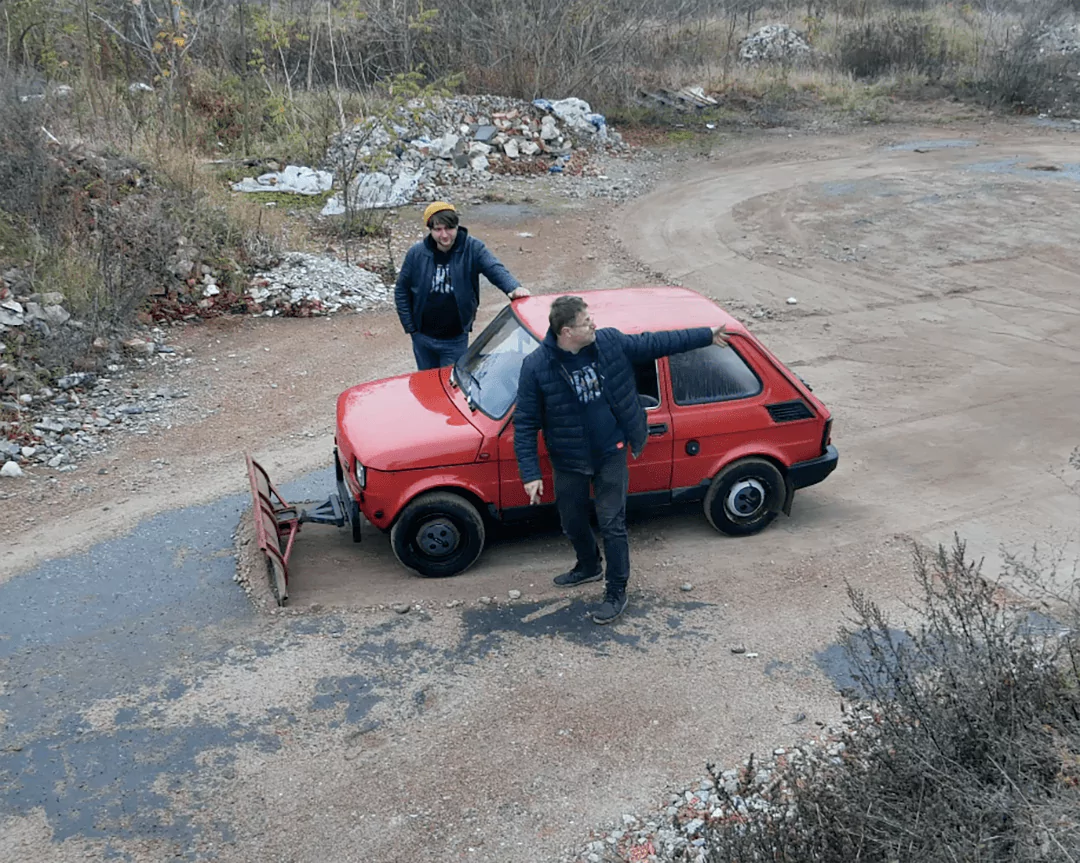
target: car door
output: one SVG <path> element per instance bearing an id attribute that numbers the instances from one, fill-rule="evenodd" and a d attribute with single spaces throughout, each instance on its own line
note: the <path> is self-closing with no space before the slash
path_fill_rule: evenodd
<path id="1" fill-rule="evenodd" d="M 658 361 L 635 364 L 634 370 L 639 397 L 645 409 L 648 431 L 646 445 L 640 457 L 629 461 L 629 493 L 637 497 L 639 502 L 652 502 L 661 503 L 670 500 L 673 452 L 675 436 L 671 413 L 670 397 L 660 387 L 660 366 Z"/>
<path id="2" fill-rule="evenodd" d="M 511 415 L 499 436 L 498 447 L 500 493 L 500 509 L 507 515 L 513 516 L 515 510 L 530 507 L 529 501 L 523 486 L 514 450 L 515 430 Z M 541 433 L 538 437 L 538 452 L 543 484 L 542 504 L 554 503 L 554 487 L 550 459 Z"/>
<path id="3" fill-rule="evenodd" d="M 755 368 L 756 354 L 745 340 L 733 339 L 730 348 L 713 345 L 668 358 L 668 371 L 671 390 L 673 437 L 672 487 L 677 490 L 693 489 L 711 477 L 714 467 L 725 459 L 726 454 L 744 447 L 763 443 L 771 423 L 763 404 L 768 398 L 765 376 Z"/>
<path id="4" fill-rule="evenodd" d="M 673 447 L 675 438 L 668 398 L 659 387 L 659 365 L 651 361 L 634 367 L 639 395 L 645 408 L 649 434 L 645 448 L 638 459 L 629 458 L 629 490 L 631 495 L 647 496 L 659 502 L 670 498 Z M 499 437 L 498 449 L 500 484 L 500 507 L 504 512 L 529 505 L 520 476 L 514 451 L 514 426 L 512 420 L 507 423 Z M 551 462 L 541 433 L 538 446 L 544 488 L 541 503 L 554 502 Z"/>

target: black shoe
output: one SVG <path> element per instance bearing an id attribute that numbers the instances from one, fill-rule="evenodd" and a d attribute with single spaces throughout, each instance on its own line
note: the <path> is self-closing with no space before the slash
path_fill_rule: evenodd
<path id="1" fill-rule="evenodd" d="M 609 591 L 606 595 L 604 601 L 592 615 L 594 623 L 603 625 L 613 622 L 623 613 L 627 605 L 627 597 L 625 591 L 613 592 Z"/>
<path id="2" fill-rule="evenodd" d="M 603 579 L 603 572 L 602 565 L 598 563 L 596 570 L 590 574 L 585 573 L 577 569 L 559 575 L 554 578 L 554 584 L 561 586 L 575 586 L 596 581 Z"/>

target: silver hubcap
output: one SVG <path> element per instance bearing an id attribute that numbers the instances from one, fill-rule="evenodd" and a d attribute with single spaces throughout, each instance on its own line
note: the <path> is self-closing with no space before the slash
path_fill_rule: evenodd
<path id="1" fill-rule="evenodd" d="M 461 535 L 458 529 L 449 519 L 440 516 L 431 519 L 423 523 L 418 530 L 416 540 L 417 545 L 422 554 L 429 557 L 438 558 L 446 557 L 456 551 L 461 541 Z"/>
<path id="2" fill-rule="evenodd" d="M 745 519 L 751 518 L 757 515 L 764 509 L 766 501 L 766 490 L 759 480 L 750 478 L 737 481 L 725 499 L 725 506 L 729 514 L 736 518 Z"/>

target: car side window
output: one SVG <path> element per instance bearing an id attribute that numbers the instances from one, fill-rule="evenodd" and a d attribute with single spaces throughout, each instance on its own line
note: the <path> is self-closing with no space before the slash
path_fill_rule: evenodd
<path id="1" fill-rule="evenodd" d="M 745 398 L 759 394 L 762 389 L 762 383 L 753 370 L 731 345 L 725 348 L 717 345 L 711 346 L 669 356 L 674 402 L 680 405 L 691 405 Z"/>
<path id="2" fill-rule="evenodd" d="M 660 406 L 660 392 L 657 365 L 655 360 L 634 364 L 634 370 L 637 390 L 641 404 L 647 410 Z"/>

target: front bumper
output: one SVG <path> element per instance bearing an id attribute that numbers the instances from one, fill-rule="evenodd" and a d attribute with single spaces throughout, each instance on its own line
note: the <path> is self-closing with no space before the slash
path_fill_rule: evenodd
<path id="1" fill-rule="evenodd" d="M 838 451 L 834 445 L 829 444 L 824 454 L 814 459 L 793 464 L 787 471 L 787 475 L 793 489 L 799 489 L 811 486 L 821 482 L 829 476 L 837 466 L 838 460 Z"/>

